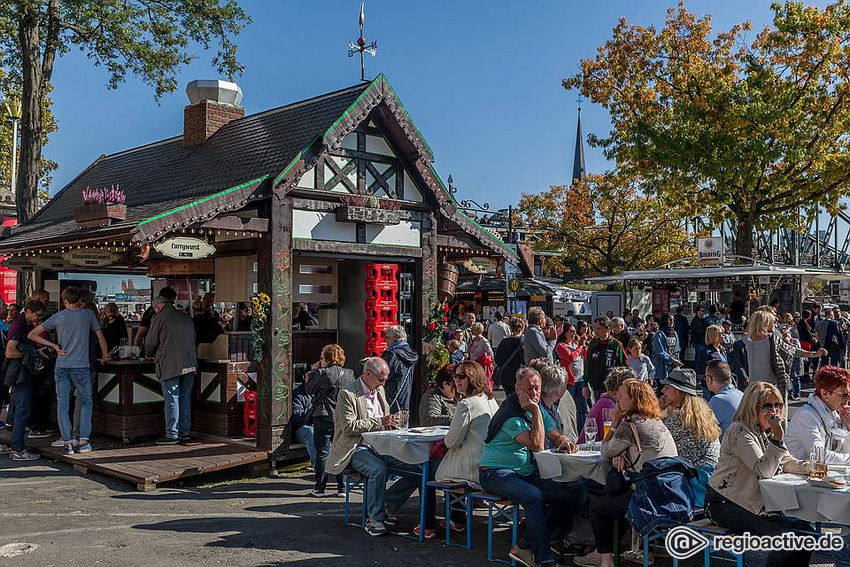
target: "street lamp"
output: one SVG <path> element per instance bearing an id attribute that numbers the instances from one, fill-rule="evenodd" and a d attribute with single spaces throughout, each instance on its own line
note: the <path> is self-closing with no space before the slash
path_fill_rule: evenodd
<path id="1" fill-rule="evenodd" d="M 8 99 L 4 101 L 4 109 L 7 119 L 12 120 L 13 129 L 12 150 L 11 167 L 10 171 L 11 181 L 11 192 L 14 196 L 16 192 L 17 170 L 17 156 L 18 134 L 18 129 L 22 114 L 21 104 L 20 101 L 11 101 Z"/>

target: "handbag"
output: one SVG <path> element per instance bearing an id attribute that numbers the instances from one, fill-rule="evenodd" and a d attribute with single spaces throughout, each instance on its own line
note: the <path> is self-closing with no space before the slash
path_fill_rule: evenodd
<path id="1" fill-rule="evenodd" d="M 508 365 L 523 348 L 521 341 L 519 345 L 515 350 L 502 364 L 495 368 L 492 374 L 491 378 L 494 384 L 501 386 L 502 382 L 502 375 L 504 367 Z"/>
<path id="2" fill-rule="evenodd" d="M 608 472 L 606 477 L 605 490 L 605 495 L 611 497 L 619 496 L 626 493 L 631 489 L 632 483 L 626 476 L 626 471 L 618 471 L 612 466 Z M 638 450 L 638 455 L 642 454 L 642 447 L 637 429 L 634 423 L 627 419 L 627 422 L 632 430 Z M 630 463 L 626 452 L 624 456 L 627 462 L 626 469 L 630 468 L 634 469 L 634 463 Z"/>
<path id="3" fill-rule="evenodd" d="M 448 448 L 445 443 L 444 440 L 440 439 L 434 443 L 430 451 L 429 460 L 434 460 L 443 459 L 446 455 L 448 451 Z"/>

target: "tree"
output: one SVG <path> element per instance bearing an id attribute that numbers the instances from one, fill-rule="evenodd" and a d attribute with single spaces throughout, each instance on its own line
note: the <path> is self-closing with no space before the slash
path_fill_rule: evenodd
<path id="1" fill-rule="evenodd" d="M 625 270 L 650 269 L 674 260 L 693 255 L 690 237 L 683 227 L 678 215 L 658 199 L 641 194 L 634 183 L 615 173 L 589 175 L 585 181 L 578 182 L 569 187 L 561 185 L 551 187 L 549 191 L 538 194 L 522 194 L 519 205 L 523 223 L 542 238 L 534 245 L 538 250 L 559 251 L 563 253 L 552 261 L 560 271 L 570 271 L 571 264 L 577 266 L 580 272 L 572 275 L 579 277 L 616 274 Z"/>
<path id="2" fill-rule="evenodd" d="M 236 58 L 236 46 L 232 39 L 250 20 L 234 0 L 7 0 L 0 4 L 0 51 L 4 54 L 3 65 L 22 89 L 21 153 L 16 193 L 19 223 L 28 220 L 37 210 L 37 191 L 42 168 L 42 149 L 45 133 L 44 100 L 50 89 L 50 80 L 58 57 L 74 48 L 80 49 L 98 66 L 104 66 L 108 73 L 108 88 L 117 88 L 129 72 L 153 87 L 156 99 L 177 88 L 177 72 L 194 58 L 189 51 L 190 43 L 198 44 L 205 50 L 217 43 L 217 51 L 212 61 L 217 71 L 229 77 L 243 70 Z"/>
<path id="3" fill-rule="evenodd" d="M 773 5 L 773 25 L 750 38 L 750 23 L 739 24 L 722 33 L 712 34 L 710 17 L 699 18 L 681 6 L 669 10 L 664 29 L 629 25 L 624 19 L 615 27 L 612 38 L 599 48 L 595 58 L 581 61 L 581 72 L 563 81 L 566 89 L 574 88 L 609 111 L 613 126 L 606 138 L 591 137 L 591 144 L 600 147 L 624 174 L 643 179 L 644 189 L 681 206 L 688 217 L 706 216 L 714 222 L 733 219 L 737 226 L 737 254 L 752 257 L 754 230 L 800 225 L 800 219 L 814 215 L 820 207 L 836 209 L 839 197 L 847 190 L 850 171 L 847 133 L 850 129 L 850 9 L 843 0 L 822 10 L 795 2 Z"/>

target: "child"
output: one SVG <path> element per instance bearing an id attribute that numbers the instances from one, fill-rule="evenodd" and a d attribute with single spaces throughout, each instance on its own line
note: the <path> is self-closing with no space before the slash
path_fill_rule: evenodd
<path id="1" fill-rule="evenodd" d="M 655 368 L 648 356 L 642 354 L 642 343 L 639 338 L 634 337 L 628 342 L 627 357 L 628 365 L 635 373 L 637 378 L 652 385 L 654 376 Z"/>
<path id="2" fill-rule="evenodd" d="M 450 354 L 450 364 L 457 365 L 463 362 L 464 358 L 464 353 L 460 349 L 460 341 L 452 339 L 448 342 L 447 347 Z"/>

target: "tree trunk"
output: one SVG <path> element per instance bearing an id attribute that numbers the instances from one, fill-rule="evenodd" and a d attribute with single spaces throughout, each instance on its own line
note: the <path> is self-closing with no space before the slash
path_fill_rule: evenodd
<path id="1" fill-rule="evenodd" d="M 41 103 L 43 92 L 43 79 L 40 53 L 38 13 L 26 4 L 22 2 L 18 31 L 21 52 L 22 92 L 21 147 L 19 173 L 15 190 L 18 220 L 19 224 L 29 220 L 37 211 L 37 192 L 41 167 L 42 136 L 43 120 Z"/>
<path id="2" fill-rule="evenodd" d="M 754 225 L 750 218 L 739 218 L 737 220 L 736 249 L 736 255 L 748 258 L 754 258 L 755 251 L 754 240 Z"/>

